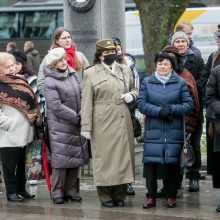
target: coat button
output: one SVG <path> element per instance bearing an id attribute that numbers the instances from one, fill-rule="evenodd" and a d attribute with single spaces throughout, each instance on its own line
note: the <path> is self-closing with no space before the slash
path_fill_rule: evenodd
<path id="1" fill-rule="evenodd" d="M 122 118 L 124 118 L 123 114 L 121 117 Z"/>

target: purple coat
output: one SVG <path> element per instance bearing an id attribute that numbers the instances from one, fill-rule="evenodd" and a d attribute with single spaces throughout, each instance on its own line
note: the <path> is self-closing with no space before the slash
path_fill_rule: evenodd
<path id="1" fill-rule="evenodd" d="M 80 87 L 80 83 L 75 71 L 70 67 L 68 67 L 68 74 L 60 72 L 56 70 L 46 66 L 44 68 L 45 81 L 44 86 L 44 92 L 46 101 L 47 111 L 47 120 L 49 131 L 50 142 L 52 154 L 51 164 L 53 168 L 72 168 L 80 166 L 84 164 L 81 153 L 81 141 L 85 142 L 80 135 L 79 118 L 77 115 L 80 111 L 81 100 L 80 99 L 81 88 Z"/>

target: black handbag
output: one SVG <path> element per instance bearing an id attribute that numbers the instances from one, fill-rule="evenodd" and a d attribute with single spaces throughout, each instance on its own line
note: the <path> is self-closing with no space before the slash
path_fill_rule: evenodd
<path id="1" fill-rule="evenodd" d="M 141 125 L 139 119 L 133 115 L 132 117 L 131 115 L 133 125 L 134 137 L 139 137 L 141 134 L 142 131 L 141 128 L 142 130 Z"/>
<path id="2" fill-rule="evenodd" d="M 132 111 L 131 108 L 131 107 L 128 103 L 128 106 L 131 116 L 133 127 L 134 137 L 139 137 L 141 135 L 142 131 L 141 125 L 139 120 Z M 127 93 L 128 91 L 125 81 L 125 79 L 123 69 L 121 66 L 120 69 L 122 73 L 124 84 L 124 92 Z"/>
<path id="3" fill-rule="evenodd" d="M 182 150 L 180 157 L 180 167 L 190 167 L 194 164 L 195 160 L 194 150 L 193 149 L 190 143 L 190 138 L 191 134 L 188 134 L 186 138 L 185 127 L 185 117 L 183 117 L 183 125 L 184 131 L 183 129 L 184 135 L 184 142 Z"/>

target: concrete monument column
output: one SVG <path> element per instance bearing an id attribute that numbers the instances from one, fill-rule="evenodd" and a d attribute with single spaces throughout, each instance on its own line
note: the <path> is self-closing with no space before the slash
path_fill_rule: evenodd
<path id="1" fill-rule="evenodd" d="M 64 0 L 64 26 L 70 30 L 73 36 L 74 40 L 77 45 L 77 50 L 83 52 L 88 59 L 91 65 L 92 64 L 95 51 L 95 42 L 100 39 L 106 38 L 117 37 L 121 39 L 123 46 L 125 46 L 125 0 Z"/>

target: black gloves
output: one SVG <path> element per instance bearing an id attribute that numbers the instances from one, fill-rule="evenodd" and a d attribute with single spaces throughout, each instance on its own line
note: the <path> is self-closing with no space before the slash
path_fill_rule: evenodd
<path id="1" fill-rule="evenodd" d="M 164 107 L 162 107 L 159 113 L 159 118 L 166 121 L 172 121 L 172 119 L 171 108 L 168 106 Z"/>

